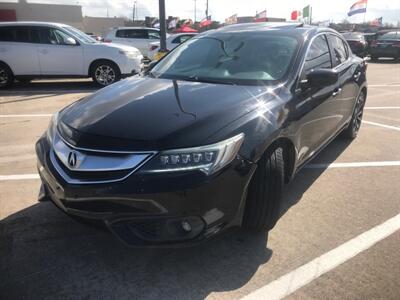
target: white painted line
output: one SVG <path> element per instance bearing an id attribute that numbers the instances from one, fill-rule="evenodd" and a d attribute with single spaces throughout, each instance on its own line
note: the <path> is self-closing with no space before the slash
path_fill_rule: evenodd
<path id="1" fill-rule="evenodd" d="M 393 107 L 388 106 L 386 107 L 364 107 L 365 110 L 391 110 L 400 109 L 400 107 L 392 106 Z"/>
<path id="2" fill-rule="evenodd" d="M 400 166 L 400 161 L 380 161 L 378 162 L 360 162 L 342 163 L 338 163 L 322 164 L 324 163 L 316 164 L 308 164 L 304 166 L 304 168 L 311 169 L 319 169 L 324 168 L 322 169 L 331 168 L 349 168 L 370 167 L 383 167 L 396 166 Z"/>
<path id="3" fill-rule="evenodd" d="M 4 115 L 0 115 L 0 118 L 15 118 L 22 117 L 20 118 L 31 117 L 50 117 L 53 115 L 51 114 L 8 114 Z"/>
<path id="4" fill-rule="evenodd" d="M 368 87 L 400 87 L 400 84 L 395 83 L 393 84 L 380 84 L 370 85 L 369 83 Z"/>
<path id="5" fill-rule="evenodd" d="M 368 121 L 363 121 L 365 120 L 361 121 L 366 124 L 377 126 L 389 129 L 400 131 L 400 127 L 392 126 L 379 123 Z"/>
<path id="6" fill-rule="evenodd" d="M 298 268 L 242 298 L 244 300 L 268 299 L 271 300 L 281 299 L 289 295 L 326 273 L 354 257 L 358 254 L 368 249 L 380 241 L 394 233 L 400 229 L 400 213 L 394 217 L 375 227 L 361 234 L 345 243 Z"/>
<path id="7" fill-rule="evenodd" d="M 20 175 L 0 175 L 0 181 L 4 181 L 21 180 L 27 180 L 38 179 L 40 178 L 38 174 L 22 174 Z"/>

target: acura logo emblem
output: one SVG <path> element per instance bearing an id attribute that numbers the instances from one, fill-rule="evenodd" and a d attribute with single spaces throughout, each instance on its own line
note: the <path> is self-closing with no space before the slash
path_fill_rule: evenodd
<path id="1" fill-rule="evenodd" d="M 74 167 L 76 166 L 77 162 L 77 155 L 75 151 L 71 151 L 68 156 L 68 162 L 69 166 Z"/>

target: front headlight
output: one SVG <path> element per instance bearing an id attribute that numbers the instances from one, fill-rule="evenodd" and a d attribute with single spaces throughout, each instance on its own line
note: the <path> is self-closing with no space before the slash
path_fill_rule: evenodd
<path id="1" fill-rule="evenodd" d="M 46 133 L 47 138 L 49 143 L 52 144 L 53 138 L 54 140 L 54 136 L 57 130 L 58 120 L 59 113 L 57 111 L 52 117 L 47 130 Z"/>
<path id="2" fill-rule="evenodd" d="M 141 52 L 138 50 L 132 50 L 126 51 L 120 50 L 119 53 L 131 59 L 134 59 L 141 55 Z"/>
<path id="3" fill-rule="evenodd" d="M 244 134 L 242 133 L 218 143 L 210 145 L 190 148 L 162 151 L 155 157 L 146 164 L 144 166 L 141 171 L 148 173 L 175 172 L 180 171 L 199 170 L 209 175 L 214 173 L 230 163 L 236 156 L 244 140 Z"/>

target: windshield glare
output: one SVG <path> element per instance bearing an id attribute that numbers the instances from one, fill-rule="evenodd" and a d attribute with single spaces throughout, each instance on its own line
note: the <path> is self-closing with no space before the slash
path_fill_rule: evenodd
<path id="1" fill-rule="evenodd" d="M 89 36 L 83 32 L 73 27 L 67 26 L 69 27 L 64 27 L 64 29 L 74 36 L 79 39 L 79 41 L 86 43 L 97 43 L 97 41 Z"/>
<path id="2" fill-rule="evenodd" d="M 152 69 L 151 74 L 156 77 L 187 80 L 205 81 L 209 80 L 214 82 L 242 84 L 258 84 L 278 81 L 284 79 L 298 48 L 298 42 L 294 37 L 268 34 L 264 32 L 242 34 L 234 33 L 223 35 L 222 34 L 217 37 L 208 36 L 197 38 L 195 37 L 178 47 L 170 54 L 161 61 Z"/>

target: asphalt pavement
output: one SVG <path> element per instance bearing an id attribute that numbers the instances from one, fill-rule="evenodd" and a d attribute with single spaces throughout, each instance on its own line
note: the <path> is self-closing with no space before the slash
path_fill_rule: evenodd
<path id="1" fill-rule="evenodd" d="M 46 129 L 51 115 L 62 107 L 98 90 L 87 80 L 34 81 L 30 84 L 17 84 L 10 89 L 0 91 L 0 299 L 242 299 L 269 299 L 286 297 L 292 299 L 400 299 L 400 64 L 388 61 L 369 64 L 368 71 L 369 90 L 362 128 L 356 140 L 350 142 L 337 138 L 306 167 L 296 177 L 287 187 L 284 199 L 287 210 L 269 235 L 263 234 L 253 235 L 239 230 L 195 247 L 172 249 L 134 249 L 124 246 L 108 232 L 76 222 L 55 208 L 52 203 L 37 203 L 37 196 L 40 183 L 37 176 L 34 143 Z"/>

